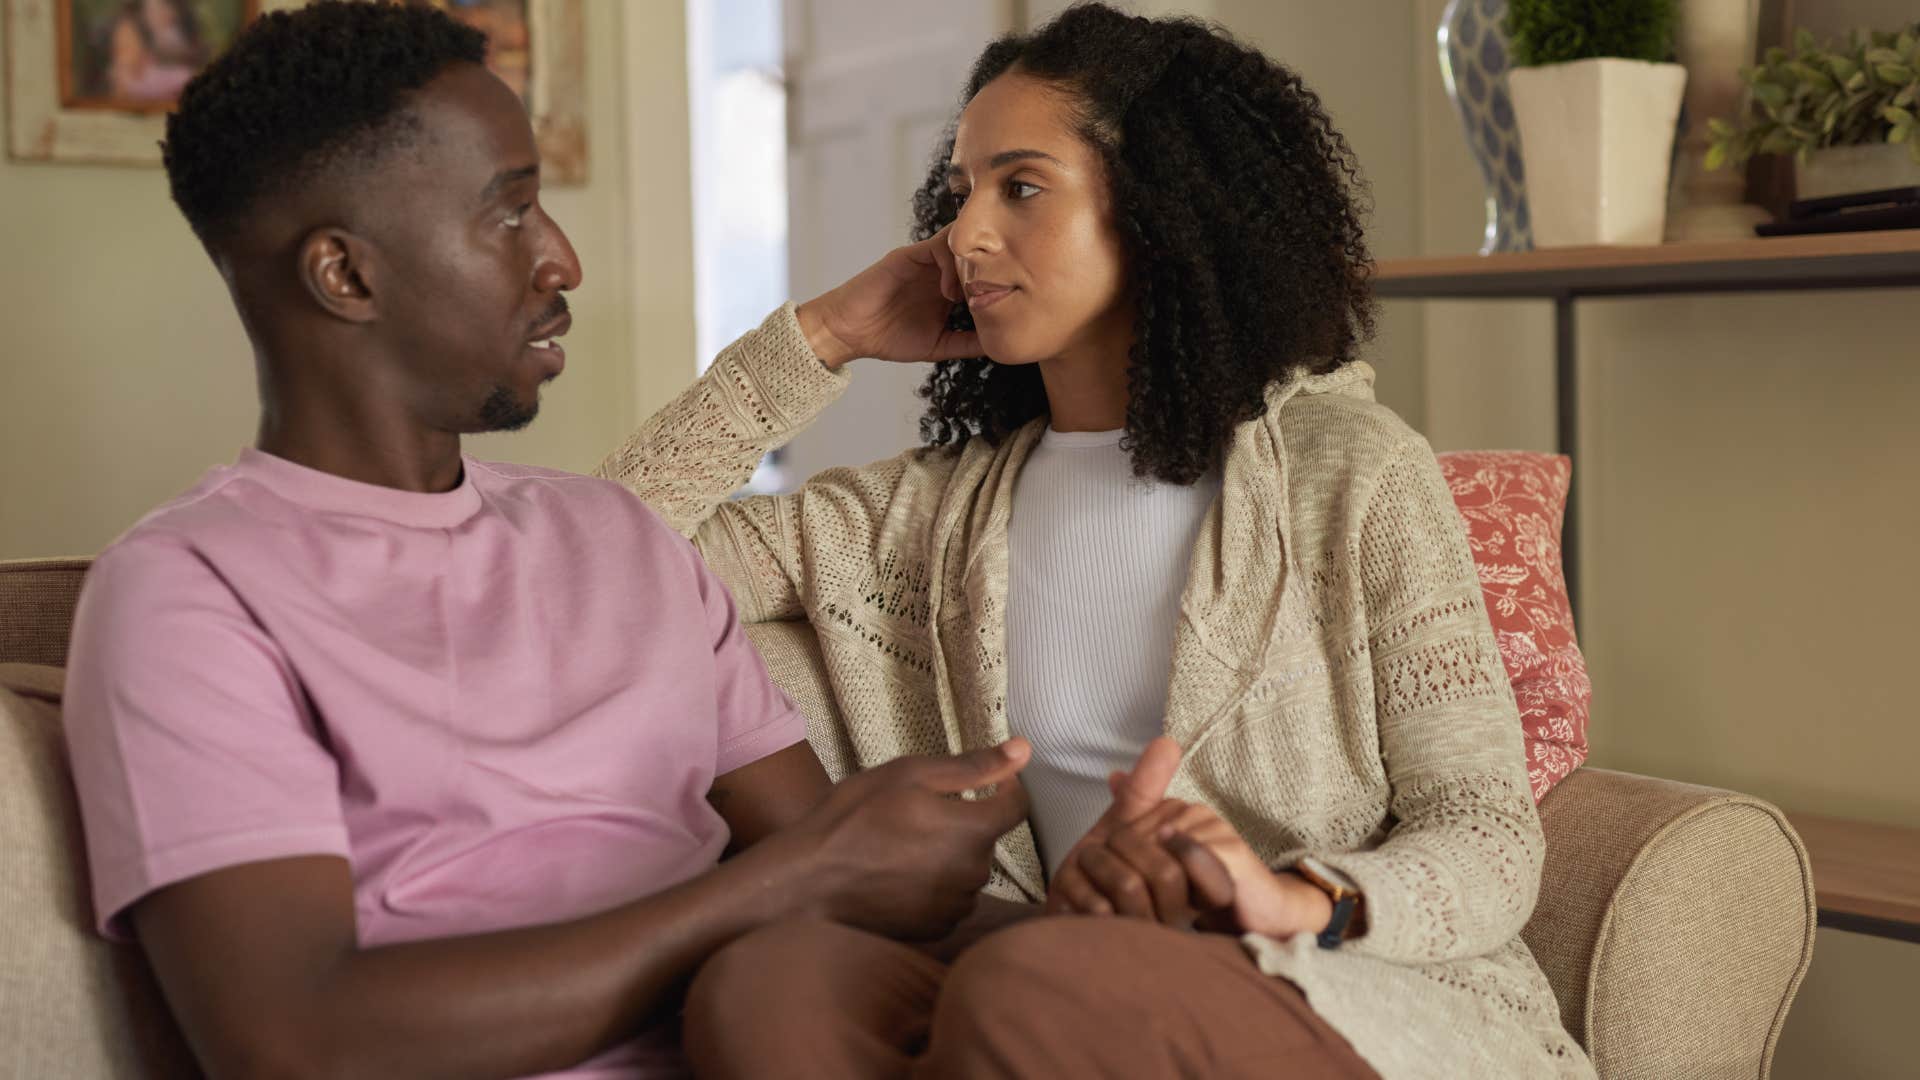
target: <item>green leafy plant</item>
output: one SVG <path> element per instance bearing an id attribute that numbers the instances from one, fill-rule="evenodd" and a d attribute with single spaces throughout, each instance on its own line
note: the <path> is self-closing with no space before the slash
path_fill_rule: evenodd
<path id="1" fill-rule="evenodd" d="M 1916 113 L 1920 113 L 1920 21 L 1902 31 L 1852 35 L 1847 45 L 1819 44 L 1806 29 L 1796 32 L 1792 56 L 1778 46 L 1768 50 L 1762 63 L 1740 71 L 1751 89 L 1751 102 L 1745 114 L 1731 121 L 1717 117 L 1708 121 L 1711 138 L 1706 164 L 1710 169 L 1743 164 L 1756 155 L 1793 153 L 1803 165 L 1815 150 L 1840 146 L 1905 143 L 1914 161 L 1920 164 L 1920 133 L 1916 133 Z"/>
<path id="2" fill-rule="evenodd" d="M 1532 67 L 1596 58 L 1621 58 L 1663 63 L 1671 58 L 1679 10 L 1678 0 L 1510 0 L 1504 27 L 1511 44 L 1515 66 Z"/>

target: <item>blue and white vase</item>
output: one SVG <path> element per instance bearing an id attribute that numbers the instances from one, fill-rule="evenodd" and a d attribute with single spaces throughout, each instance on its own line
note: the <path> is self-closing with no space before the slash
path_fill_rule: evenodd
<path id="1" fill-rule="evenodd" d="M 1438 33 L 1440 67 L 1446 87 L 1461 117 L 1467 140 L 1480 168 L 1486 187 L 1487 224 L 1481 254 L 1532 250 L 1532 232 L 1518 128 L 1508 89 L 1509 49 L 1503 26 L 1508 0 L 1451 0 L 1442 15 Z"/>

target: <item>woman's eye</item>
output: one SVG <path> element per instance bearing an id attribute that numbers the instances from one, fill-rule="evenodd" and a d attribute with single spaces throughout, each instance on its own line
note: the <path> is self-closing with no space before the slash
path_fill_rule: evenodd
<path id="1" fill-rule="evenodd" d="M 1018 200 L 1028 199 L 1042 190 L 1036 185 L 1018 180 L 1009 182 L 1008 190 L 1009 197 Z"/>
<path id="2" fill-rule="evenodd" d="M 965 204 L 970 194 L 970 190 L 960 189 L 956 189 L 949 192 L 950 196 L 953 200 L 956 206 Z"/>

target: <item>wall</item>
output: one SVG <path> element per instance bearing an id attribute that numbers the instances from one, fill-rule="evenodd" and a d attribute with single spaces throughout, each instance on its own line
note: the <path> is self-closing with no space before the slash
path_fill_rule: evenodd
<path id="1" fill-rule="evenodd" d="M 1588 301 L 1579 310 L 1583 442 L 1574 480 L 1582 508 L 1587 601 L 1579 626 L 1595 682 L 1593 764 L 1748 791 L 1789 808 L 1920 827 L 1920 789 L 1911 771 L 1920 749 L 1909 682 L 1920 582 L 1912 567 L 1920 505 L 1911 495 L 1920 451 L 1920 371 L 1913 366 L 1913 289 L 1857 292 Z M 1428 432 L 1438 447 L 1553 446 L 1552 326 L 1545 304 L 1432 303 L 1425 307 Z M 1781 1078 L 1911 1076 L 1911 1003 L 1920 979 L 1920 946 L 1822 930 L 1812 969 L 1783 1034 L 1774 1076 Z M 1475 251 L 1482 225 L 1480 184 L 1445 96 L 1432 50 L 1421 48 L 1418 101 L 1423 250 L 1434 255 Z M 1802 21 L 1825 36 L 1855 25 L 1891 26 L 1913 15 L 1911 0 L 1826 0 L 1800 4 Z M 1424 37 L 1436 26 L 1445 0 L 1419 0 L 1414 29 Z"/>
<path id="2" fill-rule="evenodd" d="M 250 350 L 220 282 L 169 199 L 160 169 L 0 162 L 0 305 L 7 335 L 0 353 L 0 558 L 93 553 L 155 504 L 188 486 L 210 465 L 230 460 L 253 436 L 257 414 Z M 685 383 L 693 369 L 684 32 L 680 4 L 651 4 L 644 19 L 616 0 L 587 0 L 591 178 L 584 187 L 547 190 L 546 205 L 569 231 L 585 268 L 566 374 L 548 388 L 540 420 L 521 434 L 473 439 L 476 454 L 588 470 L 639 418 Z"/>

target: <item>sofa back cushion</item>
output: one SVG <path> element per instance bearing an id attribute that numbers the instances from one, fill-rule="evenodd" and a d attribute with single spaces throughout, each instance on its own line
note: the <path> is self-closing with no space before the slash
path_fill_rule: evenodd
<path id="1" fill-rule="evenodd" d="M 0 938 L 7 943 L 0 959 L 0 1047 L 4 1047 L 11 1076 L 165 1077 L 197 1075 L 192 1058 L 173 1023 L 139 949 L 110 944 L 93 932 L 84 844 L 60 730 L 61 669 L 47 666 L 0 662 Z"/>
<path id="2" fill-rule="evenodd" d="M 64 666 L 70 632 L 82 581 L 90 560 L 79 558 L 0 561 L 0 662 Z"/>

